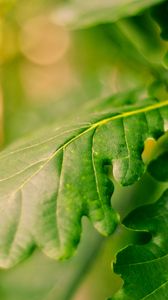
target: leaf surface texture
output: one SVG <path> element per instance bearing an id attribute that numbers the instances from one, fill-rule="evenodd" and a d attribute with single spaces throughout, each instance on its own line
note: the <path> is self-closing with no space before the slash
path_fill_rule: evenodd
<path id="1" fill-rule="evenodd" d="M 124 223 L 127 227 L 132 229 L 132 230 L 149 232 L 151 235 L 151 239 L 147 244 L 138 246 L 139 245 L 131 245 L 117 254 L 117 261 L 114 267 L 114 271 L 122 276 L 124 283 L 123 287 L 111 300 L 152 300 L 156 299 L 160 300 L 168 298 L 168 237 L 167 233 L 168 227 L 168 190 L 167 190 L 157 202 L 139 208 L 129 214 L 125 220 Z"/>
<path id="2" fill-rule="evenodd" d="M 140 179 L 146 169 L 141 156 L 144 148 L 144 142 L 148 137 L 159 138 L 165 131 L 168 120 L 168 101 L 157 103 L 151 100 L 145 103 L 113 109 L 108 109 L 103 112 L 94 112 L 82 122 L 75 119 L 73 123 L 63 127 L 52 126 L 30 138 L 24 139 L 1 152 L 0 161 L 0 267 L 7 268 L 13 266 L 29 254 L 33 247 L 37 245 L 47 255 L 53 258 L 67 258 L 73 254 L 80 239 L 81 231 L 81 220 L 83 216 L 87 216 L 99 232 L 106 236 L 111 234 L 118 223 L 118 216 L 111 206 L 111 197 L 114 187 L 109 175 L 109 165 L 113 165 L 113 177 L 122 185 L 130 185 Z"/>

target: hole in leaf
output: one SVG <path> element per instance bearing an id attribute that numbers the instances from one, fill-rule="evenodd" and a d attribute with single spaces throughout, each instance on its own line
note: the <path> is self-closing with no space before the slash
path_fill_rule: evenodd
<path id="1" fill-rule="evenodd" d="M 151 137 L 151 138 L 146 139 L 146 140 L 144 144 L 144 150 L 142 154 L 142 158 L 145 164 L 148 164 L 151 159 L 152 159 L 153 154 L 156 144 L 157 143 L 155 139 Z"/>

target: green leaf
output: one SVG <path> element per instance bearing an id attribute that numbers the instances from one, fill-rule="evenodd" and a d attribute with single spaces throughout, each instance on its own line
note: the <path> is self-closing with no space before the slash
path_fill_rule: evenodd
<path id="1" fill-rule="evenodd" d="M 15 267 L 9 270 L 0 270 L 0 299 L 7 300 L 56 300 L 54 299 L 63 300 L 68 300 L 74 295 L 79 287 L 80 283 L 86 275 L 86 270 L 94 264 L 104 244 L 104 240 L 98 235 L 88 222 L 84 222 L 84 231 L 77 255 L 70 260 L 64 261 L 54 261 L 43 255 L 40 251 L 35 251 L 31 257 Z"/>
<path id="2" fill-rule="evenodd" d="M 96 0 L 92 1 L 86 0 L 85 1 L 79 0 L 69 0 L 67 4 L 60 6 L 55 15 L 55 17 L 58 21 L 74 28 L 80 28 L 101 23 L 114 22 L 124 17 L 135 15 L 147 8 L 160 3 L 164 0 L 147 0 L 143 1 L 129 0 L 124 0 L 120 1 L 114 0 L 113 1 L 109 0 Z"/>
<path id="3" fill-rule="evenodd" d="M 133 230 L 147 232 L 151 234 L 151 238 L 149 242 L 144 245 L 131 245 L 117 254 L 117 261 L 114 266 L 114 270 L 116 273 L 121 275 L 124 280 L 123 288 L 111 299 L 114 300 L 152 300 L 156 299 L 159 300 L 168 299 L 168 237 L 167 233 L 168 229 L 168 217 L 167 219 L 168 211 L 168 189 L 157 202 L 138 208 L 130 213 L 125 220 L 124 223 L 127 227 Z"/>
<path id="4" fill-rule="evenodd" d="M 165 133 L 158 141 L 153 149 L 151 159 L 148 165 L 148 172 L 158 181 L 163 182 L 167 182 L 168 180 L 168 132 Z"/>
<path id="5" fill-rule="evenodd" d="M 159 5 L 158 5 L 152 9 L 152 15 L 153 17 L 159 25 L 161 30 L 161 36 L 164 40 L 168 40 L 168 25 L 167 21 L 168 13 L 168 8 L 167 1 L 164 1 L 164 3 L 162 3 Z"/>
<path id="6" fill-rule="evenodd" d="M 81 217 L 87 216 L 99 232 L 106 236 L 113 232 L 118 222 L 118 216 L 111 206 L 111 196 L 113 192 L 113 184 L 110 179 L 108 165 L 113 165 L 113 176 L 121 185 L 129 185 L 137 181 L 142 176 L 146 169 L 141 157 L 144 147 L 145 140 L 149 137 L 157 138 L 164 134 L 168 120 L 168 101 L 158 103 L 149 101 L 135 106 L 124 106 L 112 110 L 107 104 L 105 112 L 96 111 L 96 107 L 92 109 L 93 113 L 82 122 L 76 118 L 72 123 L 62 127 L 54 126 L 37 133 L 32 137 L 20 141 L 1 152 L 0 161 L 0 267 L 7 268 L 13 266 L 28 255 L 36 244 L 47 255 L 53 258 L 67 258 L 73 254 L 80 239 L 81 229 Z"/>
<path id="7" fill-rule="evenodd" d="M 168 154 L 167 152 L 162 154 L 159 157 L 152 161 L 151 162 L 148 167 L 148 172 L 155 178 L 159 181 L 168 181 Z"/>
<path id="8" fill-rule="evenodd" d="M 168 181 L 168 132 L 161 137 L 153 150 L 152 160 L 150 162 L 148 166 L 148 171 L 156 180 L 161 181 Z"/>

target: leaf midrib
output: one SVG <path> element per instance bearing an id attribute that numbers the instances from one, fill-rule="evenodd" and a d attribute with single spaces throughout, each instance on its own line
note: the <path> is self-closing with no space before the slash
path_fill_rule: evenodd
<path id="1" fill-rule="evenodd" d="M 62 145 L 55 151 L 50 155 L 43 165 L 40 166 L 39 169 L 28 178 L 12 193 L 13 195 L 19 191 L 21 189 L 35 176 L 55 157 L 59 151 L 64 150 L 66 147 L 77 139 L 79 138 L 90 131 L 96 128 L 104 125 L 111 121 L 128 117 L 142 113 L 143 113 L 157 109 L 163 107 L 168 106 L 168 100 L 167 100 L 147 106 L 134 110 L 126 112 L 110 117 L 104 119 L 96 122 L 76 136 L 67 141 L 66 143 Z M 9 179 L 7 178 L 3 179 L 5 180 Z M 13 177 L 16 176 L 14 173 Z M 21 172 L 20 175 L 22 172 L 21 170 Z"/>

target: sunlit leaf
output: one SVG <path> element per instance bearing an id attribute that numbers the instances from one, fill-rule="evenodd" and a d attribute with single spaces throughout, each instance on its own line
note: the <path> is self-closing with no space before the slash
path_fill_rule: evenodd
<path id="1" fill-rule="evenodd" d="M 82 122 L 80 116 L 80 122 L 76 119 L 72 124 L 68 124 L 62 127 L 54 126 L 35 134 L 32 138 L 20 141 L 2 152 L 0 158 L 0 251 L 0 263 L 1 267 L 7 268 L 15 264 L 28 255 L 34 245 L 38 245 L 47 255 L 53 258 L 66 258 L 72 255 L 79 241 L 81 232 L 81 218 L 86 215 L 101 234 L 108 235 L 113 232 L 118 222 L 118 216 L 111 206 L 111 196 L 113 192 L 113 185 L 108 175 L 109 170 L 108 165 L 113 165 L 113 177 L 123 185 L 128 185 L 137 181 L 143 174 L 146 168 L 141 157 L 146 139 L 152 137 L 156 139 L 164 133 L 164 125 L 168 119 L 167 101 L 159 103 L 149 101 L 145 105 L 127 106 L 113 110 L 107 106 L 104 112 L 93 113 Z"/>

